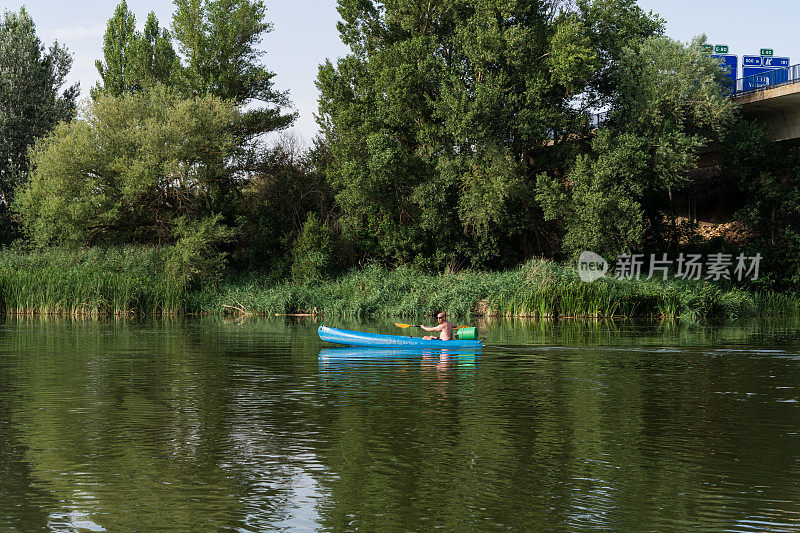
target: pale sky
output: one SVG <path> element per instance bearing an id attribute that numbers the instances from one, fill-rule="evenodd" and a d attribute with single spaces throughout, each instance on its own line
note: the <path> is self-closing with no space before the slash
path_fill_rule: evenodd
<path id="1" fill-rule="evenodd" d="M 335 59 L 346 54 L 347 49 L 339 40 L 336 23 L 339 19 L 335 0 L 265 0 L 268 19 L 275 29 L 263 39 L 262 46 L 267 52 L 263 60 L 267 68 L 276 73 L 275 86 L 280 90 L 288 90 L 295 109 L 300 115 L 292 129 L 307 143 L 317 134 L 317 127 L 312 114 L 316 112 L 318 94 L 314 83 L 318 66 L 327 58 Z M 800 63 L 800 44 L 792 24 L 800 13 L 800 4 L 795 0 L 765 0 L 747 2 L 730 0 L 639 0 L 639 5 L 647 11 L 652 10 L 667 21 L 667 35 L 682 41 L 688 41 L 695 35 L 705 33 L 712 44 L 728 44 L 731 54 L 740 55 L 758 54 L 760 48 L 773 48 L 776 56 L 789 56 L 792 64 Z M 48 46 L 56 39 L 73 53 L 74 61 L 69 82 L 81 81 L 81 97 L 88 97 L 88 90 L 99 80 L 94 61 L 102 58 L 102 41 L 106 25 L 119 1 L 75 0 L 68 2 L 48 0 L 1 0 L 4 10 L 16 11 L 24 4 L 36 24 L 39 37 Z M 168 0 L 128 0 L 128 7 L 136 16 L 140 28 L 150 11 L 154 11 L 162 27 L 170 25 L 174 5 Z"/>
<path id="2" fill-rule="evenodd" d="M 795 0 L 760 0 L 756 1 L 726 0 L 639 0 L 638 5 L 646 11 L 653 11 L 667 22 L 667 36 L 686 42 L 696 35 L 705 34 L 711 44 L 729 44 L 731 54 L 738 55 L 741 69 L 741 55 L 758 55 L 761 48 L 772 48 L 776 57 L 789 57 L 792 65 L 800 63 L 800 42 L 792 23 L 800 13 L 800 3 Z"/>

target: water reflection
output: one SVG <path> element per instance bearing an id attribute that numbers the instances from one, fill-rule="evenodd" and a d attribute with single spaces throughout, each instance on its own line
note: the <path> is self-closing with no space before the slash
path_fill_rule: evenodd
<path id="1" fill-rule="evenodd" d="M 480 349 L 476 350 L 460 349 L 431 349 L 409 348 L 378 348 L 353 346 L 353 347 L 324 348 L 319 353 L 319 357 L 329 359 L 371 359 L 380 358 L 405 357 L 438 356 L 438 355 L 455 356 L 475 357 L 481 353 Z"/>
<path id="2" fill-rule="evenodd" d="M 389 348 L 351 347 L 339 347 L 337 348 L 325 348 L 320 351 L 318 357 L 321 362 L 342 361 L 352 361 L 357 362 L 381 360 L 420 358 L 431 358 L 431 357 L 474 362 L 480 354 L 480 350 L 429 349 L 417 349 L 409 348 L 405 349 Z"/>
<path id="3" fill-rule="evenodd" d="M 571 324 L 488 323 L 481 325 L 487 344 L 483 354 L 353 348 L 322 349 L 314 324 L 204 319 L 183 321 L 107 322 L 27 321 L 0 325 L 0 529 L 35 530 L 309 530 L 545 529 L 668 530 L 792 530 L 800 527 L 800 403 L 800 352 L 797 322 L 677 327 L 657 323 Z M 371 330 L 391 329 L 391 325 L 370 324 Z"/>

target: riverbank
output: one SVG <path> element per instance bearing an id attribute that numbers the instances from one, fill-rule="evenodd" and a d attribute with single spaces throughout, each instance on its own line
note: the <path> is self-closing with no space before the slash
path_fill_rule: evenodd
<path id="1" fill-rule="evenodd" d="M 403 268 L 391 271 L 375 267 L 349 273 L 331 282 L 263 286 L 256 280 L 226 283 L 221 286 L 211 307 L 252 314 L 301 313 L 319 314 L 324 317 L 381 318 L 406 317 L 422 318 L 434 310 L 447 310 L 453 317 L 490 316 L 550 318 L 636 317 L 669 318 L 749 317 L 795 315 L 800 311 L 800 300 L 797 296 L 770 292 L 753 292 L 709 282 L 600 279 L 592 283 L 581 282 L 574 270 L 550 261 L 534 260 L 517 269 L 503 272 L 465 271 L 453 274 L 427 275 Z"/>
<path id="2" fill-rule="evenodd" d="M 573 269 L 548 260 L 531 260 L 517 269 L 501 272 L 471 271 L 431 275 L 404 268 L 388 270 L 375 266 L 349 272 L 334 279 L 294 283 L 257 275 L 241 275 L 191 288 L 165 274 L 167 255 L 158 248 L 129 247 L 121 248 L 69 250 L 59 249 L 29 253 L 6 251 L 0 253 L 0 308 L 5 314 L 82 316 L 150 314 L 312 314 L 328 318 L 422 318 L 433 310 L 446 310 L 454 317 L 486 316 L 551 317 L 636 317 L 669 318 L 746 317 L 796 315 L 800 310 L 798 295 L 750 291 L 718 283 L 676 280 L 660 281 L 601 279 L 590 284 L 581 281 Z"/>

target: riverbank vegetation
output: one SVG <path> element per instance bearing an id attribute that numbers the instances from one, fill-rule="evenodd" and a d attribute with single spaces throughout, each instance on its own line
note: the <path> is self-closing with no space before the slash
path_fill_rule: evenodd
<path id="1" fill-rule="evenodd" d="M 180 257 L 167 247 L 95 247 L 87 249 L 49 249 L 43 252 L 0 252 L 0 309 L 8 314 L 90 316 L 173 314 L 222 314 L 249 315 L 305 314 L 325 319 L 348 318 L 395 318 L 424 319 L 434 310 L 447 310 L 453 318 L 468 319 L 474 316 L 495 317 L 572 318 L 619 317 L 684 318 L 775 316 L 796 314 L 800 309 L 800 299 L 773 291 L 753 292 L 709 282 L 616 279 L 608 276 L 589 284 L 580 280 L 574 269 L 545 259 L 530 260 L 519 267 L 504 272 L 468 270 L 452 273 L 431 274 L 405 267 L 390 270 L 376 265 L 348 272 L 333 279 L 308 279 L 302 282 L 278 281 L 266 275 L 248 274 L 196 283 L 172 265 Z"/>
<path id="2" fill-rule="evenodd" d="M 279 133 L 294 121 L 288 93 L 277 90 L 258 43 L 271 28 L 262 0 L 177 0 L 169 29 L 150 14 L 141 32 L 124 0 L 110 18 L 98 67 L 101 80 L 79 106 L 76 87 L 62 88 L 71 59 L 61 46 L 46 51 L 27 12 L 6 13 L 0 25 L 0 51 L 27 69 L 0 68 L 0 135 L 13 141 L 0 156 L 0 282 L 2 309 L 11 313 L 112 314 L 145 313 L 316 313 L 325 316 L 423 317 L 433 309 L 447 309 L 456 316 L 487 315 L 556 317 L 633 316 L 668 317 L 746 316 L 797 312 L 796 294 L 800 281 L 800 150 L 771 143 L 760 124 L 746 121 L 726 94 L 726 76 L 716 60 L 702 53 L 703 36 L 684 44 L 664 36 L 664 21 L 628 0 L 464 3 L 454 0 L 384 2 L 339 0 L 340 34 L 351 53 L 319 66 L 319 136 L 308 146 Z M 610 259 L 625 254 L 761 254 L 761 276 L 738 282 L 602 280 L 582 283 L 570 265 L 587 248 Z M 702 219 L 735 221 L 742 229 L 737 240 L 703 237 L 697 230 Z M 699 165 L 705 147 L 719 145 L 719 159 Z M 41 104 L 21 106 L 35 93 Z"/>
<path id="3" fill-rule="evenodd" d="M 376 266 L 348 273 L 328 282 L 265 284 L 258 280 L 239 280 L 221 285 L 210 300 L 212 309 L 235 309 L 240 312 L 261 314 L 288 313 L 319 314 L 323 319 L 343 317 L 362 318 L 377 317 L 390 319 L 396 317 L 423 319 L 436 310 L 447 310 L 453 318 L 466 319 L 472 316 L 495 317 L 570 318 L 625 317 L 678 318 L 742 317 L 791 315 L 800 312 L 800 299 L 775 292 L 750 292 L 707 282 L 629 280 L 604 278 L 590 284 L 580 280 L 574 269 L 546 260 L 530 260 L 518 268 L 506 271 L 467 271 L 431 275 L 404 268 L 389 270 Z"/>

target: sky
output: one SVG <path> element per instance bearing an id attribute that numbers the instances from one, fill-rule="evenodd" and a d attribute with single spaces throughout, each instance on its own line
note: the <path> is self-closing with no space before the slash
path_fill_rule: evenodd
<path id="1" fill-rule="evenodd" d="M 740 57 L 744 55 L 758 55 L 761 48 L 772 48 L 776 57 L 789 57 L 792 65 L 800 63 L 800 43 L 790 21 L 795 20 L 800 13 L 800 3 L 795 0 L 762 0 L 756 1 L 726 0 L 639 0 L 638 4 L 643 10 L 654 12 L 666 21 L 666 35 L 687 43 L 696 35 L 705 34 L 710 44 L 727 44 L 730 48 L 730 53 Z"/>
<path id="2" fill-rule="evenodd" d="M 339 20 L 335 0 L 265 0 L 268 20 L 273 24 L 273 31 L 263 38 L 261 46 L 266 52 L 263 61 L 267 68 L 277 74 L 273 82 L 278 90 L 287 90 L 299 117 L 291 129 L 302 141 L 309 142 L 318 133 L 314 117 L 317 106 L 318 92 L 314 83 L 319 65 L 327 59 L 334 61 L 347 53 L 347 49 L 340 41 L 335 24 Z M 731 53 L 739 56 L 759 53 L 760 48 L 773 48 L 776 56 L 789 57 L 792 64 L 800 63 L 800 42 L 790 21 L 799 19 L 800 3 L 795 0 L 765 0 L 746 2 L 731 0 L 639 0 L 640 8 L 659 14 L 667 23 L 667 36 L 686 42 L 696 35 L 705 34 L 711 44 L 728 44 Z M 0 0 L 4 10 L 17 11 L 24 4 L 36 24 L 39 37 L 48 47 L 55 39 L 72 51 L 74 61 L 68 83 L 81 82 L 81 97 L 88 97 L 89 90 L 99 79 L 94 61 L 102 58 L 102 43 L 107 21 L 112 15 L 118 0 L 73 0 L 66 2 L 47 0 Z M 136 16 L 140 29 L 149 11 L 154 11 L 162 26 L 169 26 L 174 6 L 170 0 L 128 0 L 128 7 Z"/>

